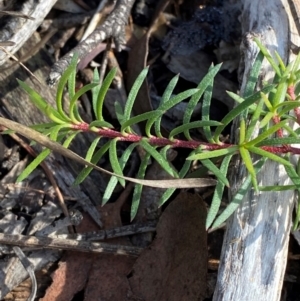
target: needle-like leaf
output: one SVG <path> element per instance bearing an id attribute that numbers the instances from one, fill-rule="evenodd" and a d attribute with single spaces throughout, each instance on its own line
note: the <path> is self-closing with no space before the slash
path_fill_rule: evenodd
<path id="1" fill-rule="evenodd" d="M 143 187 L 144 186 L 140 184 L 136 184 L 134 189 L 130 214 L 130 219 L 132 222 L 137 213 L 140 202 Z M 151 155 L 148 153 L 147 153 L 142 160 L 137 174 L 137 178 L 139 179 L 143 179 L 145 176 L 146 171 Z"/>

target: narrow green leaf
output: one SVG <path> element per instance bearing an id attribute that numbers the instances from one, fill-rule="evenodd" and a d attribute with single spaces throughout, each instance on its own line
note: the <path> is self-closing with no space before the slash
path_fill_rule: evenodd
<path id="1" fill-rule="evenodd" d="M 135 217 L 137 213 L 140 202 L 143 187 L 144 186 L 140 184 L 136 184 L 133 193 L 132 202 L 130 214 L 130 221 L 132 222 Z M 146 171 L 151 155 L 148 153 L 147 153 L 141 162 L 140 165 L 137 175 L 137 178 L 140 179 L 144 179 Z"/>
<path id="2" fill-rule="evenodd" d="M 91 163 L 96 164 L 99 162 L 99 161 L 108 150 L 110 146 L 111 140 L 110 140 L 106 143 L 96 152 L 91 160 Z M 88 166 L 84 168 L 83 168 L 78 175 L 75 180 L 73 184 L 74 186 L 78 185 L 83 182 L 93 169 L 92 167 Z"/>
<path id="3" fill-rule="evenodd" d="M 265 93 L 269 93 L 274 87 L 274 85 L 270 85 L 264 88 L 259 92 L 254 93 L 253 95 L 247 98 L 240 104 L 234 108 L 221 120 L 222 126 L 218 126 L 216 130 L 214 135 L 214 139 L 215 141 L 219 141 L 219 137 L 222 132 L 228 124 L 238 116 L 252 104 L 258 101 L 261 97 L 260 93 L 262 92 Z"/>
<path id="4" fill-rule="evenodd" d="M 97 107 L 97 101 L 100 89 L 101 88 L 100 83 L 100 78 L 99 73 L 97 68 L 95 68 L 93 74 L 93 83 L 99 84 L 93 88 L 92 91 L 92 105 L 93 111 L 96 117 Z"/>
<path id="5" fill-rule="evenodd" d="M 142 114 L 132 117 L 128 120 L 123 123 L 121 128 L 121 132 L 124 133 L 131 128 L 129 127 L 131 126 L 138 123 L 143 121 L 148 120 L 151 118 L 155 119 L 162 115 L 160 111 L 149 111 L 151 112 L 146 112 Z"/>
<path id="6" fill-rule="evenodd" d="M 166 103 L 160 105 L 155 111 L 158 113 L 160 112 L 161 116 L 162 115 L 171 108 L 184 100 L 188 98 L 194 94 L 199 90 L 197 89 L 191 89 L 184 91 L 173 97 L 167 102 L 164 102 Z M 157 119 L 157 117 L 152 117 L 154 118 L 151 118 L 147 121 L 145 129 L 146 134 L 148 137 L 151 136 L 151 128 Z"/>
<path id="7" fill-rule="evenodd" d="M 296 215 L 293 224 L 293 230 L 295 231 L 297 230 L 299 226 L 300 216 L 300 187 L 298 186 L 296 190 L 297 190 L 297 200 Z M 297 175 L 299 176 L 300 174 L 300 161 L 299 158 L 296 166 L 296 170 L 295 170 Z M 287 158 L 290 156 L 286 156 Z M 299 63 L 300 65 L 300 60 Z"/>
<path id="8" fill-rule="evenodd" d="M 80 131 L 75 131 L 70 134 L 68 136 L 65 140 L 63 144 L 63 145 L 65 148 L 69 148 L 69 147 L 71 143 L 77 135 L 78 133 L 79 135 Z"/>
<path id="9" fill-rule="evenodd" d="M 288 144 L 286 145 L 295 144 L 300 144 L 300 138 L 290 137 L 287 137 L 283 138 L 273 138 L 264 140 L 256 144 L 257 147 L 266 146 L 274 146 L 283 145 Z"/>
<path id="10" fill-rule="evenodd" d="M 121 105 L 117 100 L 114 104 L 115 108 L 115 112 L 118 120 L 121 126 L 122 124 L 123 126 L 123 123 L 127 120 L 124 118 L 124 114 L 123 109 Z"/>
<path id="11" fill-rule="evenodd" d="M 293 61 L 295 62 L 292 62 L 288 65 L 292 65 L 292 69 L 291 69 L 295 76 L 295 74 L 298 70 L 299 72 L 300 62 L 300 57 L 299 53 L 298 53 L 295 60 Z"/>
<path id="12" fill-rule="evenodd" d="M 162 96 L 160 104 L 164 104 L 166 102 L 170 99 L 174 89 L 178 81 L 179 77 L 179 75 L 175 75 L 169 83 Z M 159 116 L 155 122 L 154 127 L 156 136 L 162 138 L 161 129 L 161 120 L 162 116 Z"/>
<path id="13" fill-rule="evenodd" d="M 98 137 L 94 139 L 89 148 L 86 154 L 85 160 L 88 160 L 86 161 L 91 162 L 93 156 L 97 146 L 101 138 L 102 137 Z"/>
<path id="14" fill-rule="evenodd" d="M 291 127 L 286 124 L 284 125 L 283 126 L 283 131 L 284 129 L 287 133 L 287 134 L 291 136 L 291 137 L 298 138 L 298 135 L 296 134 L 296 130 L 292 129 Z"/>
<path id="15" fill-rule="evenodd" d="M 217 126 L 221 125 L 221 123 L 216 121 L 212 121 L 208 120 L 209 121 L 197 121 L 191 122 L 187 124 L 182 124 L 184 125 L 179 126 L 171 131 L 169 135 L 169 139 L 171 139 L 175 136 L 187 130 L 193 129 L 195 128 L 199 128 L 207 126 Z"/>
<path id="16" fill-rule="evenodd" d="M 46 158 L 51 152 L 52 151 L 48 149 L 44 149 L 31 163 L 27 166 L 19 176 L 16 181 L 18 183 L 22 181 L 28 177 L 38 166 L 42 162 L 46 159 Z"/>
<path id="17" fill-rule="evenodd" d="M 239 104 L 243 103 L 245 99 L 239 95 L 231 91 L 226 91 L 226 92 L 233 100 Z M 249 106 L 248 107 L 249 112 L 254 112 L 256 108 L 256 104 L 255 103 Z"/>
<path id="18" fill-rule="evenodd" d="M 218 213 L 221 203 L 225 185 L 224 186 L 224 182 L 220 181 L 218 181 L 218 182 L 215 189 L 211 205 L 209 210 L 208 213 L 206 221 L 206 229 L 208 229 L 211 225 L 215 219 Z M 220 167 L 220 173 L 226 176 L 227 175 L 228 167 L 232 157 L 232 155 L 229 155 L 224 158 Z"/>
<path id="19" fill-rule="evenodd" d="M 103 82 L 98 92 L 98 94 L 97 99 L 95 104 L 93 104 L 94 112 L 97 120 L 104 120 L 103 117 L 102 113 L 103 111 L 103 105 L 105 97 L 110 86 L 116 74 L 117 70 L 116 68 L 112 68 L 107 75 L 103 81 Z"/>
<path id="20" fill-rule="evenodd" d="M 46 100 L 38 93 L 29 86 L 24 82 L 18 79 L 17 80 L 18 83 L 24 91 L 29 95 L 31 100 L 36 107 L 45 115 L 46 115 L 46 108 L 48 104 Z M 53 106 L 52 109 L 54 110 Z"/>
<path id="21" fill-rule="evenodd" d="M 119 175 L 123 176 L 123 171 L 120 165 L 119 160 L 117 154 L 117 146 L 118 138 L 115 138 L 111 140 L 111 143 L 109 149 L 109 157 L 111 166 L 114 172 L 115 173 Z M 125 180 L 121 178 L 118 178 L 118 180 L 121 185 L 121 186 L 125 187 Z"/>
<path id="22" fill-rule="evenodd" d="M 62 75 L 58 83 L 56 97 L 56 104 L 58 112 L 62 118 L 68 121 L 72 121 L 71 120 L 65 113 L 63 109 L 63 104 L 62 106 L 63 98 L 63 94 L 64 88 L 70 76 L 73 72 L 76 72 L 76 68 L 78 59 L 78 55 L 76 54 L 74 54 L 70 63 L 70 64 L 66 70 Z"/>
<path id="23" fill-rule="evenodd" d="M 281 72 L 277 64 L 270 54 L 267 48 L 256 38 L 254 38 L 254 40 L 262 53 L 266 59 L 267 59 L 274 70 L 279 77 L 281 76 Z"/>
<path id="24" fill-rule="evenodd" d="M 153 157 L 164 170 L 172 176 L 176 178 L 178 178 L 178 174 L 177 173 L 169 163 L 158 151 L 147 142 L 145 138 L 143 138 L 139 143 L 145 150 L 148 153 Z"/>
<path id="25" fill-rule="evenodd" d="M 57 125 L 57 123 L 53 122 L 48 122 L 50 123 L 46 123 L 31 125 L 30 128 L 38 131 L 41 132 L 46 129 L 52 128 L 52 127 Z"/>
<path id="26" fill-rule="evenodd" d="M 168 151 L 171 147 L 172 146 L 168 145 L 164 147 L 159 151 L 159 152 L 164 159 L 167 160 L 169 159 L 167 159 L 168 157 Z"/>
<path id="27" fill-rule="evenodd" d="M 274 117 L 274 113 L 272 112 L 270 112 L 266 114 L 264 118 L 260 121 L 259 127 L 262 128 L 263 128 L 268 125 L 268 124 L 272 119 Z"/>
<path id="28" fill-rule="evenodd" d="M 284 101 L 286 97 L 288 85 L 288 82 L 286 78 L 283 78 L 279 84 L 276 90 L 276 92 L 273 99 L 272 98 L 272 103 L 273 107 L 276 106 Z"/>
<path id="29" fill-rule="evenodd" d="M 245 142 L 246 130 L 246 123 L 244 118 L 241 118 L 240 121 L 240 127 L 239 140 L 239 144 L 241 144 Z"/>
<path id="30" fill-rule="evenodd" d="M 297 173 L 293 165 L 289 164 L 291 165 L 286 165 L 284 166 L 287 173 L 287 174 L 291 180 L 295 185 L 300 192 L 300 177 Z M 286 154 L 285 158 L 288 159 L 289 156 L 287 155 Z M 286 160 L 287 161 L 289 162 L 290 161 Z"/>
<path id="31" fill-rule="evenodd" d="M 299 200 L 300 192 L 300 185 L 299 168 L 299 159 L 297 164 L 296 171 L 293 166 L 285 166 L 285 169 L 288 175 L 292 181 L 295 185 L 295 189 L 297 192 L 298 202 L 296 212 L 296 216 L 294 220 L 293 227 L 294 232 L 298 227 L 300 218 Z M 289 157 L 288 155 L 284 156 L 288 159 Z"/>
<path id="32" fill-rule="evenodd" d="M 286 67 L 283 61 L 277 51 L 274 52 L 280 68 L 281 69 L 281 73 L 284 73 L 286 69 Z"/>
<path id="33" fill-rule="evenodd" d="M 211 160 L 207 159 L 203 160 L 201 160 L 201 163 L 217 177 L 218 181 L 222 183 L 228 187 L 229 187 L 229 182 L 227 178 L 226 177 L 226 173 L 224 174 Z M 232 157 L 232 155 L 228 155 L 230 156 L 226 156 L 225 158 L 230 157 Z"/>
<path id="34" fill-rule="evenodd" d="M 71 100 L 74 96 L 76 92 L 76 70 L 77 72 L 76 68 L 73 68 L 71 73 L 70 74 L 68 78 L 68 91 L 69 97 Z"/>
<path id="35" fill-rule="evenodd" d="M 89 128 L 91 129 L 96 128 L 114 128 L 113 125 L 105 121 L 96 120 L 94 121 L 89 124 Z"/>
<path id="36" fill-rule="evenodd" d="M 259 186 L 259 191 L 265 191 L 263 192 L 270 191 L 284 191 L 291 190 L 295 190 L 298 188 L 294 185 L 285 185 L 281 186 L 279 185 L 276 185 L 272 186 Z"/>
<path id="37" fill-rule="evenodd" d="M 286 120 L 284 120 L 274 125 L 260 134 L 254 139 L 245 143 L 245 147 L 253 146 L 262 141 L 266 139 L 276 132 L 277 131 L 282 128 L 283 125 L 289 121 Z"/>
<path id="38" fill-rule="evenodd" d="M 210 159 L 216 157 L 226 156 L 230 154 L 232 154 L 238 151 L 240 147 L 236 146 L 232 146 L 227 148 L 210 151 L 199 153 L 197 153 L 188 157 L 186 160 L 197 160 Z"/>
<path id="39" fill-rule="evenodd" d="M 246 86 L 243 92 L 243 97 L 247 98 L 247 97 L 251 96 L 254 92 L 256 87 L 258 77 L 259 77 L 261 71 L 261 67 L 264 56 L 261 51 L 260 51 L 257 56 L 253 65 L 252 66 L 250 74 L 247 81 Z"/>
<path id="40" fill-rule="evenodd" d="M 147 66 L 146 68 L 142 70 L 138 77 L 135 81 L 129 93 L 127 101 L 125 105 L 124 112 L 124 120 L 128 120 L 130 119 L 133 106 L 134 102 L 142 84 L 147 75 L 149 69 Z"/>
<path id="41" fill-rule="evenodd" d="M 233 198 L 231 202 L 221 214 L 215 221 L 212 226 L 212 229 L 217 228 L 231 216 L 233 212 L 235 212 L 242 202 L 244 197 L 247 193 L 249 189 L 251 182 L 251 177 L 252 176 L 248 175 L 245 180 L 240 187 L 238 191 Z M 264 164 L 266 160 L 262 157 L 254 166 L 256 175 L 257 174 L 258 174 Z"/>
<path id="42" fill-rule="evenodd" d="M 264 157 L 269 158 L 269 159 L 277 162 L 284 165 L 285 166 L 292 166 L 292 164 L 288 161 L 274 154 L 257 147 L 251 146 L 247 147 L 247 148 L 249 151 Z"/>
<path id="43" fill-rule="evenodd" d="M 273 113 L 275 112 L 274 108 L 272 104 L 268 98 L 266 94 L 261 92 L 260 94 L 262 99 L 269 111 Z"/>
<path id="44" fill-rule="evenodd" d="M 106 189 L 102 198 L 102 205 L 106 204 L 109 200 L 118 182 L 118 181 L 117 177 L 113 176 L 112 176 L 109 181 L 106 187 Z M 123 153 L 120 159 L 120 165 L 122 170 L 124 170 L 125 167 L 127 162 L 130 157 L 132 152 L 137 145 L 136 143 L 132 143 L 134 144 L 130 144 L 126 150 Z"/>
<path id="45" fill-rule="evenodd" d="M 81 122 L 83 121 L 79 114 L 78 110 L 77 101 L 81 96 L 94 88 L 94 87 L 98 85 L 95 83 L 91 83 L 84 86 L 74 94 L 70 101 L 69 114 L 71 119 L 74 123 Z"/>
<path id="46" fill-rule="evenodd" d="M 210 119 L 210 109 L 212 94 L 212 86 L 209 86 L 204 93 L 203 97 L 202 110 L 202 120 L 205 121 L 209 121 Z M 213 139 L 213 137 L 210 126 L 204 126 L 203 129 L 204 134 L 206 138 L 209 143 L 215 143 L 215 141 Z"/>
<path id="47" fill-rule="evenodd" d="M 241 146 L 239 150 L 242 158 L 243 162 L 245 165 L 251 177 L 252 183 L 255 190 L 256 191 L 258 191 L 258 184 L 257 182 L 255 170 L 252 161 L 251 156 L 249 152 L 246 148 L 242 147 Z"/>
<path id="48" fill-rule="evenodd" d="M 258 103 L 255 111 L 254 111 L 249 124 L 246 130 L 245 141 L 249 141 L 250 140 L 252 136 L 256 126 L 259 121 L 263 107 L 264 101 L 263 103 L 263 99 L 261 99 Z"/>
<path id="49" fill-rule="evenodd" d="M 206 74 L 197 87 L 198 91 L 191 98 L 186 108 L 183 119 L 183 124 L 187 124 L 189 123 L 196 106 L 198 103 L 204 92 L 208 89 L 208 90 L 212 90 L 212 85 L 215 77 L 221 67 L 222 64 L 219 64 L 215 66 L 210 68 L 209 72 Z M 185 135 L 187 139 L 191 139 L 190 135 L 188 131 L 185 131 Z"/>
<path id="50" fill-rule="evenodd" d="M 69 122 L 69 120 L 65 120 L 65 118 L 58 114 L 60 113 L 56 112 L 58 111 L 52 110 L 50 105 L 49 105 L 47 106 L 46 107 L 46 111 L 45 109 L 46 114 L 51 120 L 57 124 L 66 124 L 64 123 Z"/>
<path id="51" fill-rule="evenodd" d="M 50 135 L 51 136 L 49 136 L 51 140 L 56 141 L 57 141 L 57 137 L 59 133 L 62 129 L 69 129 L 70 127 L 70 125 L 68 124 L 59 124 L 61 125 L 57 125 L 51 128 Z"/>
<path id="52" fill-rule="evenodd" d="M 274 108 L 277 109 L 281 108 L 281 110 L 279 110 L 278 115 L 281 116 L 287 113 L 295 108 L 300 107 L 300 102 L 298 101 L 284 101 L 284 102 L 279 104 Z"/>

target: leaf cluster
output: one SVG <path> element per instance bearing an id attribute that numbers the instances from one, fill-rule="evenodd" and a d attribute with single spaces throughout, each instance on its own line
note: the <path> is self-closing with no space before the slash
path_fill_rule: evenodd
<path id="1" fill-rule="evenodd" d="M 140 88 L 148 73 L 148 67 L 142 71 L 133 85 L 124 108 L 119 102 L 115 102 L 115 109 L 119 124 L 118 130 L 103 117 L 103 106 L 106 94 L 117 72 L 113 68 L 107 75 L 100 86 L 99 81 L 99 73 L 95 68 L 93 82 L 76 91 L 75 83 L 77 59 L 75 55 L 70 65 L 61 78 L 56 91 L 56 108 L 50 106 L 44 98 L 23 82 L 18 82 L 29 95 L 33 103 L 45 115 L 52 121 L 32 127 L 67 148 L 80 132 L 91 132 L 95 134 L 95 138 L 86 153 L 85 160 L 96 165 L 104 155 L 108 155 L 111 166 L 115 174 L 123 176 L 125 168 L 135 148 L 140 147 L 146 154 L 142 157 L 136 178 L 144 179 L 150 160 L 155 160 L 171 177 L 183 179 L 188 176 L 191 164 L 195 160 L 201 161 L 202 166 L 216 177 L 217 183 L 205 227 L 217 227 L 227 219 L 239 205 L 247 191 L 252 187 L 257 191 L 298 189 L 300 182 L 299 172 L 290 162 L 288 153 L 296 153 L 296 149 L 291 147 L 292 144 L 299 144 L 298 130 L 294 131 L 291 124 L 298 123 L 296 111 L 300 104 L 298 97 L 294 98 L 290 92 L 292 86 L 296 92 L 299 87 L 299 72 L 300 56 L 286 67 L 278 55 L 273 59 L 264 46 L 257 41 L 260 51 L 251 72 L 248 83 L 242 96 L 231 92 L 227 92 L 238 104 L 220 121 L 210 120 L 209 113 L 214 79 L 221 65 L 212 66 L 196 88 L 172 95 L 179 76 L 174 77 L 167 86 L 162 96 L 160 106 L 155 110 L 135 116 L 132 113 L 133 105 Z M 235 154 L 239 154 L 248 171 L 248 176 L 225 210 L 217 217 L 225 187 L 230 187 L 227 175 L 230 164 Z M 263 187 L 258 186 L 256 176 L 267 160 L 273 160 L 284 166 L 294 185 Z M 162 134 L 161 121 L 165 112 L 184 100 L 188 101 L 182 124 L 171 131 L 167 137 Z M 191 151 L 181 169 L 177 171 L 168 161 L 167 156 L 168 149 L 174 147 L 190 147 Z M 78 107 L 78 99 L 89 90 L 92 95 L 92 106 L 95 120 L 88 124 L 81 118 Z M 266 84 L 257 92 L 256 88 L 263 58 L 268 60 L 276 74 L 273 83 Z M 221 141 L 221 135 L 225 127 L 238 118 L 240 132 L 237 144 L 226 144 Z M 38 155 L 19 177 L 19 182 L 25 178 L 50 154 L 50 150 L 46 148 Z M 103 205 L 109 200 L 117 184 L 126 185 L 123 178 L 112 176 L 102 198 Z M 142 192 L 143 184 L 136 184 L 134 189 L 131 213 L 131 220 L 136 215 Z M 190 130 L 201 127 L 207 141 L 196 141 L 192 139 Z M 198 101 L 202 101 L 202 115 L 200 121 L 190 121 Z M 91 171 L 93 167 L 86 166 L 77 177 L 74 184 L 81 184 Z M 176 188 L 168 188 L 159 201 L 160 205 L 164 204 L 174 192 Z M 124 152 L 119 157 L 117 149 L 120 141 L 130 142 Z M 134 126 L 145 122 L 144 137 L 135 132 Z M 69 101 L 68 110 L 64 111 L 64 89 L 67 89 Z M 99 143 L 102 138 L 109 138 L 101 147 Z M 295 110 L 295 117 L 289 114 L 290 110 Z"/>

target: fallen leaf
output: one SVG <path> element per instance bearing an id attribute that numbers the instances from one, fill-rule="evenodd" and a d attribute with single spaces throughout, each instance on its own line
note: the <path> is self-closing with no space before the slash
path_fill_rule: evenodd
<path id="1" fill-rule="evenodd" d="M 137 260 L 132 271 L 132 276 L 129 280 L 134 296 L 143 300 L 168 301 L 181 301 L 185 300 L 192 301 L 197 301 L 205 299 L 207 285 L 206 281 L 207 273 L 207 234 L 205 229 L 206 209 L 204 202 L 198 195 L 182 192 L 171 203 L 166 209 L 161 217 L 157 227 L 157 235 L 154 241 L 147 250 L 145 250 Z"/>

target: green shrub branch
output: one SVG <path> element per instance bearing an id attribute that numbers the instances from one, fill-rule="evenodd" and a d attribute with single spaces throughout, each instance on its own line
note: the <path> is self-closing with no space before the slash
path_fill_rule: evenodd
<path id="1" fill-rule="evenodd" d="M 113 125 L 105 120 L 102 112 L 106 94 L 116 73 L 115 68 L 109 72 L 101 85 L 98 84 L 99 74 L 95 69 L 93 82 L 75 92 L 75 79 L 77 59 L 74 57 L 69 67 L 63 75 L 57 87 L 56 108 L 52 107 L 38 93 L 21 81 L 18 82 L 29 95 L 31 100 L 40 111 L 51 119 L 50 123 L 32 126 L 37 130 L 68 148 L 78 133 L 95 133 L 95 139 L 87 151 L 85 160 L 96 165 L 104 155 L 108 153 L 111 166 L 115 174 L 122 176 L 127 163 L 136 146 L 143 148 L 146 154 L 141 162 L 137 177 L 143 179 L 150 159 L 156 160 L 166 172 L 176 178 L 185 178 L 189 172 L 192 160 L 200 161 L 204 169 L 210 171 L 218 180 L 206 224 L 207 228 L 216 227 L 229 217 L 241 202 L 248 189 L 259 191 L 295 189 L 300 191 L 300 178 L 298 170 L 290 162 L 289 155 L 300 155 L 300 149 L 293 144 L 300 144 L 299 130 L 294 130 L 293 125 L 300 124 L 299 94 L 300 86 L 300 55 L 286 67 L 277 54 L 275 61 L 265 47 L 256 41 L 260 51 L 254 64 L 243 96 L 227 92 L 236 102 L 236 106 L 220 121 L 210 120 L 209 111 L 215 75 L 219 72 L 220 65 L 212 66 L 206 75 L 196 88 L 172 95 L 179 76 L 174 77 L 167 86 L 158 109 L 132 117 L 132 108 L 138 92 L 147 75 L 148 68 L 144 69 L 136 80 L 129 94 L 124 108 L 116 101 L 115 108 L 120 130 L 115 129 Z M 234 155 L 239 155 L 248 170 L 248 175 L 227 208 L 218 216 L 222 196 L 225 186 L 229 187 L 227 176 L 230 163 Z M 284 166 L 294 185 L 287 186 L 259 186 L 256 177 L 266 160 L 272 160 Z M 164 137 L 161 132 L 161 121 L 165 112 L 184 100 L 188 101 L 182 124 L 171 131 L 168 137 Z M 89 124 L 83 121 L 79 113 L 77 102 L 80 96 L 88 91 L 92 92 L 92 104 L 95 120 Z M 169 148 L 184 148 L 192 150 L 180 170 L 175 170 L 168 160 L 166 155 Z M 263 59 L 267 59 L 277 75 L 272 83 L 266 84 L 257 92 L 256 88 Z M 237 144 L 223 143 L 221 137 L 223 130 L 236 118 L 240 126 L 239 138 Z M 103 204 L 108 201 L 118 182 L 124 186 L 126 180 L 113 176 L 109 182 L 103 196 Z M 135 218 L 142 191 L 142 184 L 136 184 L 132 201 L 131 219 Z M 23 172 L 27 175 L 33 171 L 41 161 L 45 159 L 49 152 L 42 152 Z M 197 141 L 191 138 L 190 130 L 202 128 L 207 141 Z M 202 100 L 202 115 L 200 120 L 191 122 L 191 117 L 196 106 Z M 74 182 L 79 185 L 88 175 L 92 168 L 85 167 Z M 63 110 L 63 95 L 66 87 L 70 99 L 69 112 Z M 131 142 L 122 155 L 118 157 L 117 145 L 121 141 Z M 176 189 L 168 188 L 159 201 L 160 205 L 164 204 Z M 146 136 L 141 136 L 135 133 L 133 126 L 144 123 Z M 100 147 L 98 142 L 103 138 L 108 138 L 107 142 Z M 300 216 L 300 210 L 297 214 L 296 227 Z M 293 111 L 294 115 L 289 114 Z"/>

